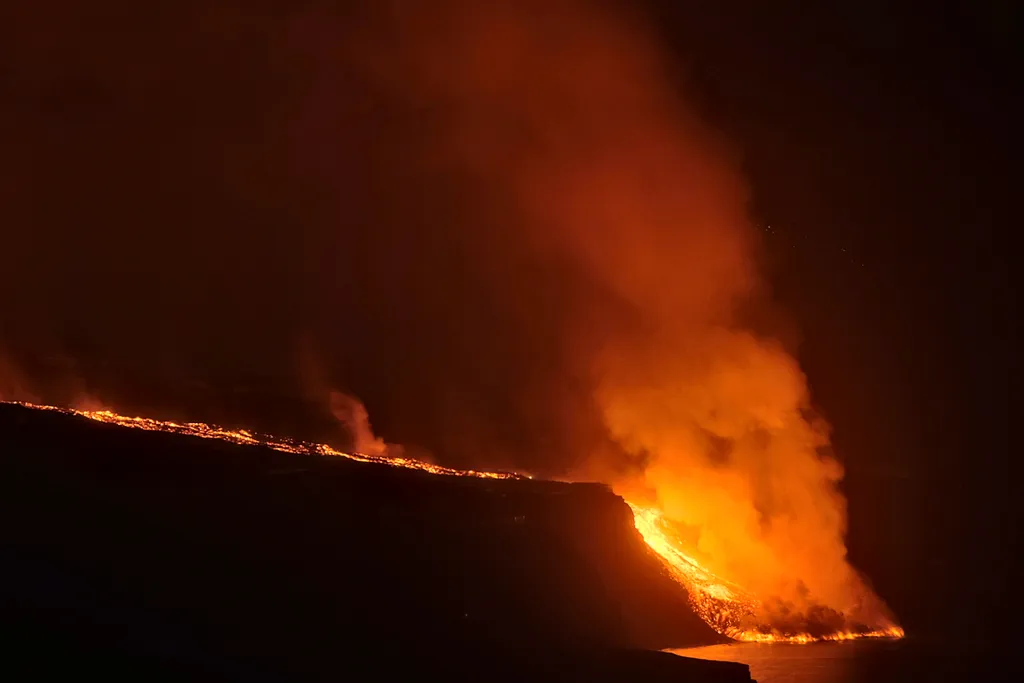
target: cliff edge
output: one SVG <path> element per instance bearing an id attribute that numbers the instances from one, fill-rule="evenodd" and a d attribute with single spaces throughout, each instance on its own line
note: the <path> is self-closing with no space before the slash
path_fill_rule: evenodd
<path id="1" fill-rule="evenodd" d="M 636 532 L 628 505 L 601 485 L 448 477 L 337 458 L 283 454 L 269 449 L 117 427 L 62 414 L 2 404 L 0 414 L 0 567 L 0 602 L 5 642 L 23 666 L 44 667 L 59 661 L 151 673 L 245 677 L 250 680 L 320 679 L 368 666 L 362 679 L 407 666 L 456 678 L 510 680 L 579 677 L 591 680 L 749 681 L 746 666 L 696 661 L 646 650 L 711 643 L 721 640 L 689 609 L 685 593 L 667 575 Z"/>

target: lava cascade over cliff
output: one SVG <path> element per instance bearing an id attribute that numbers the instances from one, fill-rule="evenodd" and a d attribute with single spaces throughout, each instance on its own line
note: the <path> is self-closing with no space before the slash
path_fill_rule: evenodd
<path id="1" fill-rule="evenodd" d="M 831 631 L 819 629 L 814 633 L 782 631 L 771 624 L 756 622 L 764 614 L 757 597 L 738 586 L 718 577 L 699 564 L 672 533 L 670 523 L 659 509 L 628 503 L 634 514 L 635 527 L 650 549 L 662 558 L 669 573 L 688 593 L 691 605 L 700 617 L 718 633 L 739 641 L 803 643 L 883 637 L 902 638 L 904 631 L 893 623 L 884 628 L 872 630 L 863 626 L 856 630 L 848 628 Z M 531 478 L 520 473 L 453 469 L 393 453 L 371 454 L 342 451 L 328 444 L 306 442 L 263 434 L 243 429 L 231 429 L 200 422 L 177 422 L 122 415 L 107 409 L 88 410 L 27 403 L 0 401 L 38 410 L 53 411 L 127 428 L 186 435 L 200 438 L 220 440 L 243 446 L 262 446 L 286 453 L 342 457 L 357 461 L 417 470 L 436 475 L 499 479 Z M 369 426 L 365 419 L 365 411 L 357 411 L 362 417 L 361 424 L 349 425 L 357 431 L 368 432 Z"/>
<path id="2" fill-rule="evenodd" d="M 687 97 L 686 86 L 654 29 L 624 3 L 598 0 L 446 0 L 416 4 L 367 0 L 336 7 L 314 2 L 247 32 L 258 17 L 193 13 L 201 3 L 180 3 L 173 21 L 152 17 L 172 34 L 170 46 L 142 29 L 110 36 L 113 48 L 92 61 L 73 49 L 54 51 L 45 31 L 26 30 L 15 63 L 47 67 L 15 74 L 15 81 L 54 74 L 118 95 L 110 124 L 51 130 L 52 116 L 25 116 L 10 170 L 34 192 L 15 192 L 30 219 L 11 231 L 0 290 L 2 328 L 75 337 L 94 359 L 135 359 L 136 367 L 167 363 L 167 373 L 224 383 L 260 368 L 269 378 L 294 375 L 294 343 L 306 333 L 343 368 L 327 379 L 360 395 L 390 423 L 385 433 L 403 443 L 421 445 L 472 471 L 500 468 L 608 483 L 637 510 L 637 525 L 717 628 L 738 638 L 802 638 L 893 629 L 893 618 L 846 556 L 846 502 L 838 489 L 843 469 L 829 451 L 829 427 L 815 416 L 808 381 L 790 350 L 757 320 L 766 296 L 748 204 L 750 194 L 735 154 Z M 218 427 L 129 418 L 87 407 L 85 417 L 252 444 L 264 437 Z M 88 22 L 64 21 L 56 43 L 97 42 Z M 232 50 L 212 24 L 259 46 L 262 60 Z M 380 460 L 379 443 L 365 438 L 358 458 Z M 265 437 L 273 447 L 341 451 Z M 278 64 L 286 86 L 257 70 Z M 88 308 L 73 295 L 89 282 Z M 407 457 L 397 464 L 442 470 Z M 44 344 L 30 336 L 22 345 L 35 351 Z M 228 83 L 246 87 L 222 100 Z"/>

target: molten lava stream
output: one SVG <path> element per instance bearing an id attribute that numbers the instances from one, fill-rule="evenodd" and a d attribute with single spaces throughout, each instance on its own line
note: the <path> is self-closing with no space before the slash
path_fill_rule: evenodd
<path id="1" fill-rule="evenodd" d="M 895 624 L 883 629 L 860 631 L 844 630 L 818 635 L 807 633 L 783 633 L 765 625 L 755 624 L 761 601 L 736 585 L 714 574 L 705 568 L 691 555 L 685 552 L 681 543 L 672 534 L 660 509 L 628 503 L 633 510 L 635 526 L 649 547 L 662 558 L 673 578 L 684 587 L 697 614 L 717 632 L 734 640 L 747 642 L 803 644 L 822 641 L 842 641 L 869 638 L 903 638 L 904 630 Z"/>
<path id="2" fill-rule="evenodd" d="M 782 633 L 765 626 L 751 626 L 760 605 L 759 600 L 738 586 L 712 573 L 686 552 L 670 530 L 661 510 L 655 507 L 637 505 L 627 501 L 633 512 L 635 526 L 645 542 L 663 561 L 674 579 L 687 591 L 692 605 L 697 614 L 717 632 L 738 641 L 773 643 L 807 643 L 819 641 L 839 641 L 863 638 L 903 638 L 904 630 L 897 626 L 871 631 L 841 631 L 817 636 L 806 633 Z M 0 401 L 28 408 L 64 413 L 122 427 L 179 434 L 225 441 L 241 445 L 261 445 L 281 452 L 343 457 L 362 462 L 368 462 L 423 471 L 443 476 L 464 476 L 495 479 L 526 479 L 530 476 L 516 473 L 453 469 L 409 458 L 371 455 L 343 452 L 327 444 L 312 443 L 259 434 L 243 429 L 233 430 L 205 423 L 163 421 L 150 418 L 125 416 L 108 410 L 82 410 L 20 402 Z"/>

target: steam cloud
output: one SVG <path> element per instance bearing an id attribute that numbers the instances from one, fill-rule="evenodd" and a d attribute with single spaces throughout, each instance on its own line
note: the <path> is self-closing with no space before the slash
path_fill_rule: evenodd
<path id="1" fill-rule="evenodd" d="M 366 407 L 357 399 L 342 392 L 330 392 L 330 408 L 333 415 L 349 434 L 354 452 L 367 455 L 382 456 L 387 453 L 388 447 L 381 438 L 374 436 Z"/>
<path id="2" fill-rule="evenodd" d="M 685 101 L 655 37 L 637 16 L 598 0 L 367 2 L 331 9 L 315 4 L 290 16 L 241 16 L 184 2 L 177 11 L 182 34 L 155 42 L 154 54 L 181 49 L 147 78 L 122 58 L 62 62 L 76 76 L 93 115 L 76 130 L 26 115 L 14 159 L 39 159 L 38 166 L 0 168 L 53 203 L 23 200 L 8 211 L 13 231 L 1 276 L 6 344 L 117 359 L 127 366 L 217 386 L 254 373 L 282 389 L 296 373 L 295 348 L 312 340 L 328 380 L 362 397 L 388 440 L 426 445 L 449 463 L 609 481 L 628 498 L 656 500 L 695 544 L 709 568 L 772 600 L 772 620 L 811 620 L 823 610 L 869 626 L 886 626 L 885 609 L 846 560 L 840 464 L 827 455 L 828 427 L 813 417 L 806 379 L 782 345 L 745 322 L 764 296 L 756 265 L 757 239 L 746 215 L 747 189 L 728 146 Z M 334 393 L 329 409 L 349 430 L 358 451 L 381 452 L 362 404 Z M 18 45 L 23 83 L 51 83 L 52 55 L 38 46 Z M 203 125 L 188 127 L 165 112 L 191 112 L 172 91 L 175 84 L 193 97 Z M 55 150 L 49 126 L 61 129 L 71 147 Z M 220 55 L 219 66 L 199 70 L 203 55 Z M 102 372 L 82 367 L 75 371 L 95 384 Z M 69 23 L 63 43 L 84 40 Z M 222 34 L 194 31 L 199 25 L 222 27 Z M 88 308 L 71 294 L 89 292 Z"/>
<path id="3" fill-rule="evenodd" d="M 404 7 L 383 21 L 387 38 L 356 54 L 369 77 L 395 97 L 428 108 L 434 117 L 430 151 L 437 166 L 478 179 L 518 214 L 511 235 L 538 263 L 558 263 L 583 283 L 559 323 L 574 361 L 565 365 L 584 374 L 607 436 L 625 454 L 642 463 L 639 472 L 612 474 L 597 452 L 580 467 L 613 481 L 619 491 L 656 498 L 670 517 L 692 532 L 700 552 L 714 570 L 775 601 L 772 607 L 798 620 L 823 607 L 876 626 L 885 622 L 883 609 L 844 558 L 845 504 L 837 489 L 842 467 L 826 453 L 829 429 L 812 415 L 806 380 L 795 360 L 777 342 L 744 328 L 742 310 L 759 294 L 752 228 L 746 216 L 746 190 L 737 169 L 714 132 L 680 101 L 653 40 L 629 17 L 590 3 L 454 2 L 421 13 Z"/>

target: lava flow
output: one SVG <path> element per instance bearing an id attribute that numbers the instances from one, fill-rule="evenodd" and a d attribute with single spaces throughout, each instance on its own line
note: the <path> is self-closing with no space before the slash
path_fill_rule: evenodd
<path id="1" fill-rule="evenodd" d="M 895 625 L 879 630 L 843 630 L 817 635 L 806 633 L 786 633 L 756 623 L 760 600 L 739 586 L 710 572 L 688 553 L 672 532 L 670 524 L 659 509 L 627 502 L 634 513 L 634 525 L 646 543 L 664 562 L 671 576 L 687 591 L 692 606 L 699 616 L 717 632 L 734 640 L 750 642 L 800 644 L 821 641 L 841 641 L 865 638 L 903 638 L 904 630 Z M 121 415 L 109 410 L 84 410 L 13 401 L 0 401 L 28 408 L 64 413 L 122 427 L 179 434 L 225 441 L 241 445 L 257 445 L 288 453 L 343 457 L 358 461 L 418 470 L 438 475 L 501 479 L 527 479 L 531 477 L 520 473 L 453 469 L 406 457 L 343 452 L 329 445 L 270 436 L 243 429 L 234 430 L 200 422 L 177 422 Z"/>
<path id="2" fill-rule="evenodd" d="M 663 559 L 672 577 L 686 589 L 692 606 L 699 616 L 717 632 L 734 640 L 747 642 L 803 644 L 821 641 L 842 641 L 866 638 L 902 638 L 905 630 L 894 624 L 883 629 L 867 630 L 841 630 L 817 635 L 805 632 L 794 633 L 782 632 L 777 629 L 758 624 L 759 600 L 744 589 L 714 574 L 701 565 L 692 555 L 688 554 L 671 531 L 670 524 L 659 509 L 628 503 L 633 511 L 635 526 L 649 547 Z"/>
<path id="3" fill-rule="evenodd" d="M 29 408 L 58 412 L 82 417 L 99 422 L 148 431 L 159 431 L 225 441 L 241 445 L 256 445 L 287 453 L 344 457 L 355 461 L 382 464 L 449 476 L 463 476 L 493 479 L 511 479 L 530 478 L 525 475 L 513 473 L 453 469 L 410 458 L 343 452 L 327 444 L 305 442 L 297 440 L 276 437 L 243 429 L 233 430 L 201 422 L 178 422 L 157 420 L 151 418 L 124 416 L 109 410 L 84 410 L 12 401 L 0 401 Z"/>

